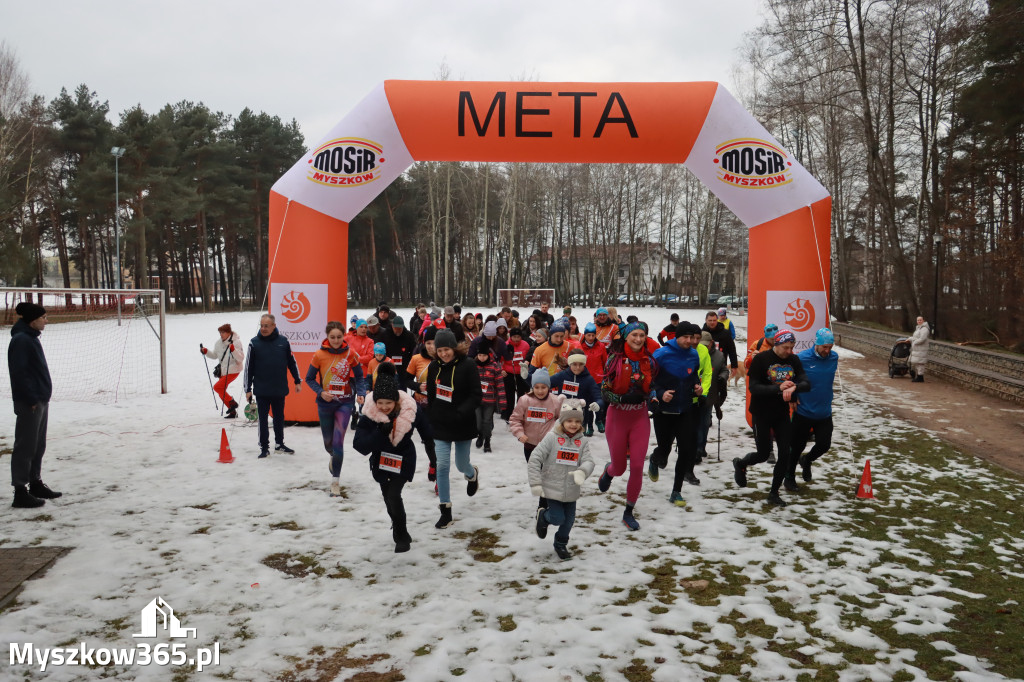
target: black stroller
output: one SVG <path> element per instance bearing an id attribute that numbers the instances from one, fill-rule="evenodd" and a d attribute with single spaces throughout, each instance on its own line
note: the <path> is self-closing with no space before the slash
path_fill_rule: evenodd
<path id="1" fill-rule="evenodd" d="M 911 348 L 911 344 L 909 339 L 903 339 L 896 342 L 892 348 L 889 359 L 888 368 L 889 377 L 904 376 L 911 372 L 910 360 Z"/>

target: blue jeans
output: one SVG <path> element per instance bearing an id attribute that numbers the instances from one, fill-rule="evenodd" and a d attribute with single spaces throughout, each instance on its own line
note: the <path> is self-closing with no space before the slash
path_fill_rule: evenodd
<path id="1" fill-rule="evenodd" d="M 548 498 L 547 500 L 548 506 L 544 515 L 545 519 L 550 525 L 559 526 L 554 538 L 555 542 L 563 544 L 568 543 L 569 538 L 569 534 L 574 524 L 577 501 L 567 502 L 563 502 Z"/>
<path id="2" fill-rule="evenodd" d="M 333 477 L 339 477 L 343 462 L 344 452 L 343 443 L 354 407 L 354 403 L 337 401 L 327 402 L 317 401 L 317 408 L 321 432 L 325 449 L 331 456 L 330 470 Z"/>
<path id="3" fill-rule="evenodd" d="M 437 464 L 437 476 L 438 494 L 440 502 L 444 504 L 451 504 L 449 475 L 451 464 L 451 451 L 454 444 L 456 468 L 468 478 L 472 478 L 476 474 L 470 463 L 470 455 L 472 440 L 458 441 L 447 441 L 434 439 Z"/>

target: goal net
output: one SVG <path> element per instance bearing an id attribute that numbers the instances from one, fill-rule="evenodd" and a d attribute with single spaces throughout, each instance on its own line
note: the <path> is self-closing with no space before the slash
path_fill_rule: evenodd
<path id="1" fill-rule="evenodd" d="M 497 306 L 502 307 L 506 306 L 513 307 L 526 307 L 535 308 L 546 302 L 554 307 L 554 289 L 497 289 Z"/>
<path id="2" fill-rule="evenodd" d="M 166 392 L 165 306 L 162 290 L 108 289 L 0 288 L 0 332 L 5 349 L 10 340 L 11 327 L 20 319 L 16 312 L 17 303 L 28 301 L 41 305 L 47 310 L 47 325 L 40 338 L 53 384 L 53 400 L 110 403 L 132 396 Z M 11 398 L 9 367 L 5 356 L 0 364 L 0 396 Z"/>

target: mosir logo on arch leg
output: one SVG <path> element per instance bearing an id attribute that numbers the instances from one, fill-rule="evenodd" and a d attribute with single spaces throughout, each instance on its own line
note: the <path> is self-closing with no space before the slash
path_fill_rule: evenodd
<path id="1" fill-rule="evenodd" d="M 324 336 L 327 318 L 328 285 L 320 283 L 272 283 L 270 298 L 270 313 L 275 316 L 279 333 L 289 339 L 293 351 L 301 351 L 314 352 L 319 349 Z"/>
<path id="2" fill-rule="evenodd" d="M 777 324 L 780 329 L 787 328 L 793 331 L 797 340 L 796 347 L 799 351 L 813 345 L 815 331 L 821 327 L 830 326 L 826 315 L 827 303 L 824 291 L 767 291 L 766 296 L 766 322 Z"/>

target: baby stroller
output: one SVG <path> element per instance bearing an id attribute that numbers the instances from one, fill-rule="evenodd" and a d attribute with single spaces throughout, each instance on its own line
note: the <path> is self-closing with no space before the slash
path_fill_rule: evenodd
<path id="1" fill-rule="evenodd" d="M 891 351 L 889 359 L 888 368 L 889 377 L 904 376 L 911 372 L 910 364 L 911 344 L 908 339 L 903 339 L 896 342 Z"/>

